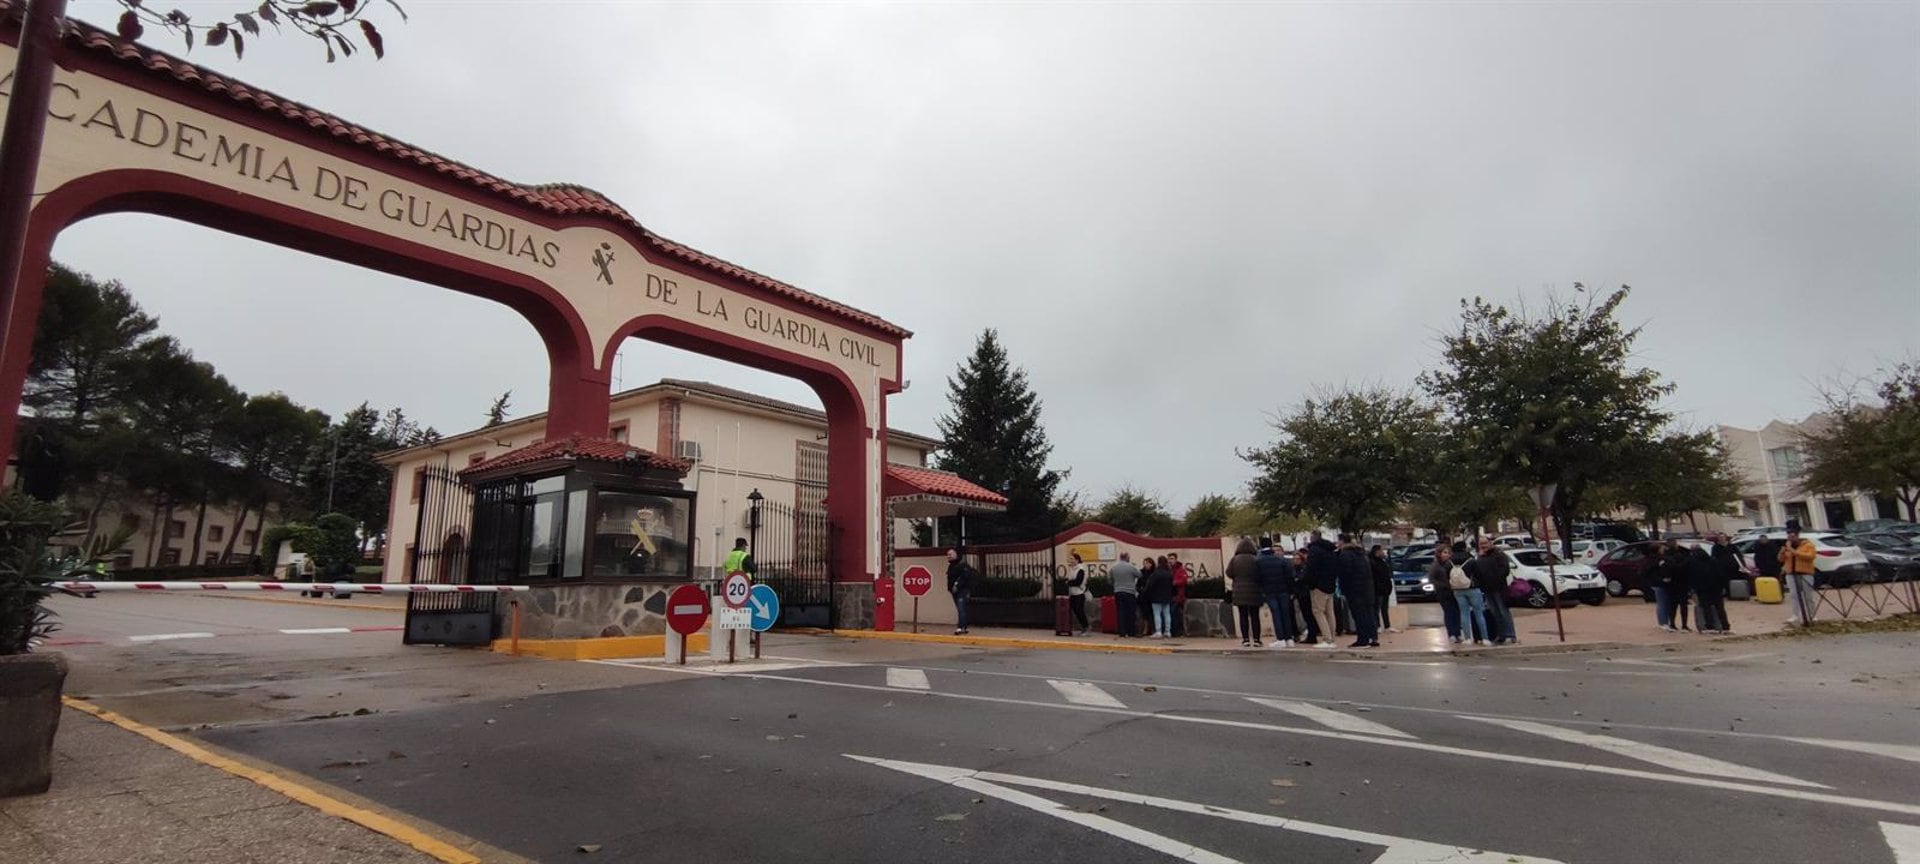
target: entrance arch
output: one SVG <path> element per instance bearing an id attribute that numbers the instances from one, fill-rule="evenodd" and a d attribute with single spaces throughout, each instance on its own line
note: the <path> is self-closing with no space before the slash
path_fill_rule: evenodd
<path id="1" fill-rule="evenodd" d="M 847 621 L 890 625 L 890 609 L 874 610 L 872 585 L 881 576 L 886 397 L 900 390 L 901 348 L 911 333 L 891 323 L 660 237 L 615 203 L 582 186 L 515 184 L 71 19 L 63 24 L 21 269 L 0 357 L 0 449 L 10 450 L 53 240 L 69 224 L 109 212 L 142 212 L 168 216 L 493 300 L 516 310 L 532 324 L 546 347 L 550 372 L 547 438 L 607 436 L 612 358 L 620 342 L 634 336 L 795 377 L 817 392 L 829 417 L 829 507 L 846 541 L 835 545 L 834 576 L 845 586 Z M 20 20 L 0 15 L 0 69 L 17 65 Z M 11 98 L 11 74 L 0 80 L 0 97 Z"/>

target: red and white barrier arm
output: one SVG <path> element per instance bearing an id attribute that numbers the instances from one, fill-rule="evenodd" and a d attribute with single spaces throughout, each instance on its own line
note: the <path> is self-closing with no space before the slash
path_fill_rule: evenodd
<path id="1" fill-rule="evenodd" d="M 51 584 L 56 589 L 82 593 L 96 591 L 236 591 L 401 594 L 434 593 L 511 593 L 528 591 L 530 587 L 522 585 L 411 584 L 407 583 L 293 583 L 271 582 L 200 582 L 178 581 L 145 582 L 85 581 L 59 581 Z"/>

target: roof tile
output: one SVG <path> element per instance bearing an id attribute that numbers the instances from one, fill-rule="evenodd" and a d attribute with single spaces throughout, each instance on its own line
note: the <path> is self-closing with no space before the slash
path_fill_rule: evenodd
<path id="1" fill-rule="evenodd" d="M 507 452 L 469 467 L 458 473 L 463 477 L 552 460 L 583 461 L 641 465 L 653 469 L 674 471 L 684 475 L 691 467 L 691 462 L 665 456 L 612 439 L 573 436 L 543 441 Z"/>
<path id="2" fill-rule="evenodd" d="M 1007 497 L 973 483 L 954 473 L 905 465 L 889 464 L 886 469 L 885 494 L 890 497 L 915 494 L 930 494 L 1002 506 L 1009 504 Z"/>

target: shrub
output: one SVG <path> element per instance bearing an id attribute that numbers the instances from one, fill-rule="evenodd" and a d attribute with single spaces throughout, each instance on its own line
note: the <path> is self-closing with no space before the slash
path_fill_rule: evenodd
<path id="1" fill-rule="evenodd" d="M 1226 583 L 1224 579 L 1216 578 L 1206 578 L 1204 579 L 1193 579 L 1188 582 L 1186 589 L 1186 595 L 1188 599 L 1224 599 L 1227 595 Z"/>
<path id="2" fill-rule="evenodd" d="M 1039 596 L 1044 586 L 1043 582 L 1038 579 L 1021 577 L 984 577 L 975 580 L 972 587 L 972 596 L 976 598 L 989 599 L 1021 599 Z"/>
<path id="3" fill-rule="evenodd" d="M 1088 590 L 1091 595 L 1097 597 L 1111 596 L 1113 592 L 1113 586 L 1112 579 L 1108 576 L 1102 575 L 1088 578 Z"/>
<path id="4" fill-rule="evenodd" d="M 19 491 L 10 491 L 0 497 L 0 655 L 23 654 L 30 651 L 35 640 L 41 639 L 57 629 L 53 613 L 41 604 L 53 590 L 49 585 L 64 575 L 46 542 L 65 522 L 63 510 L 58 506 L 37 500 Z"/>

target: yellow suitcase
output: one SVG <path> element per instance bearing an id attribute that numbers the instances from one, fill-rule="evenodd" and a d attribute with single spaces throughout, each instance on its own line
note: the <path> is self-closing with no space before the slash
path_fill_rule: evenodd
<path id="1" fill-rule="evenodd" d="M 1778 604 L 1783 602 L 1782 586 L 1778 577 L 1760 576 L 1754 579 L 1754 600 L 1759 603 Z"/>

